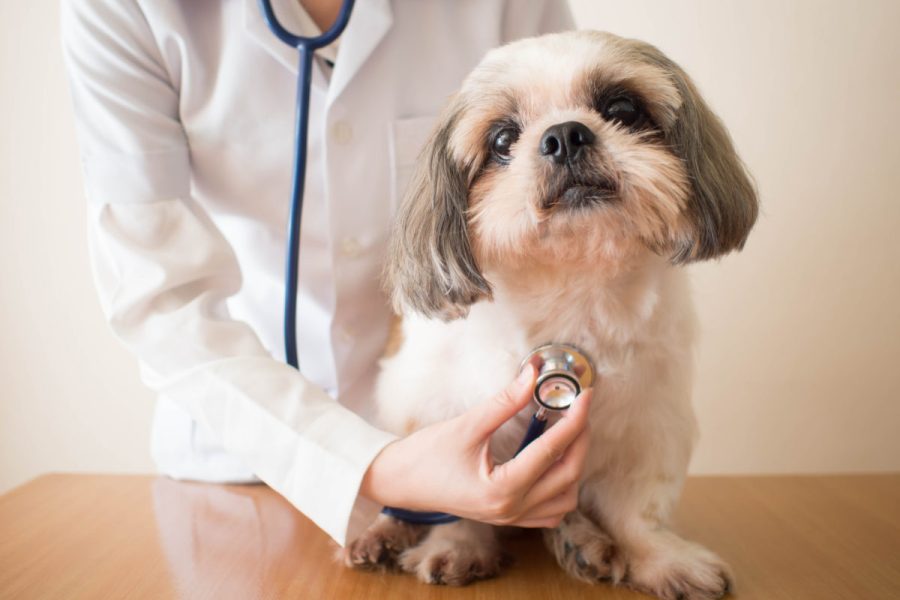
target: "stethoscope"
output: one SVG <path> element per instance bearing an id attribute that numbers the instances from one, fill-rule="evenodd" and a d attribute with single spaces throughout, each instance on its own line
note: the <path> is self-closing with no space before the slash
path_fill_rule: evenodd
<path id="1" fill-rule="evenodd" d="M 537 405 L 537 409 L 531 418 L 525 434 L 515 454 L 517 455 L 542 434 L 546 428 L 550 414 L 559 413 L 569 408 L 580 393 L 594 384 L 594 369 L 592 363 L 582 351 L 568 344 L 550 343 L 534 349 L 520 364 L 519 372 L 529 363 L 536 367 L 538 374 L 533 390 L 533 399 Z M 456 522 L 461 518 L 447 513 L 414 511 L 392 507 L 385 507 L 382 512 L 398 519 L 416 524 L 435 525 Z"/>
<path id="2" fill-rule="evenodd" d="M 299 52 L 298 82 L 296 101 L 294 170 L 289 221 L 284 310 L 284 336 L 286 362 L 298 370 L 296 334 L 296 310 L 297 300 L 299 243 L 305 178 L 312 66 L 314 51 L 334 42 L 346 28 L 355 0 L 344 0 L 336 21 L 324 34 L 312 38 L 295 35 L 282 26 L 274 12 L 270 0 L 259 0 L 260 9 L 267 24 L 276 37 Z M 521 363 L 520 370 L 530 363 L 539 370 L 532 396 L 538 407 L 530 422 L 516 455 L 544 432 L 549 415 L 569 408 L 580 392 L 594 384 L 594 371 L 590 361 L 581 351 L 571 345 L 551 343 L 536 348 Z M 385 506 L 384 513 L 407 522 L 432 525 L 453 522 L 461 518 L 447 513 L 414 511 Z"/>
<path id="3" fill-rule="evenodd" d="M 299 55 L 295 126 L 295 146 L 292 195 L 290 210 L 286 262 L 284 312 L 284 330 L 285 359 L 288 364 L 299 370 L 296 337 L 296 307 L 297 303 L 299 246 L 305 178 L 309 115 L 309 101 L 311 88 L 312 62 L 315 51 L 328 45 L 339 37 L 348 23 L 355 0 L 344 0 L 337 19 L 327 31 L 316 37 L 306 37 L 295 35 L 282 26 L 275 14 L 270 0 L 259 0 L 260 9 L 267 24 L 276 37 L 298 51 Z"/>

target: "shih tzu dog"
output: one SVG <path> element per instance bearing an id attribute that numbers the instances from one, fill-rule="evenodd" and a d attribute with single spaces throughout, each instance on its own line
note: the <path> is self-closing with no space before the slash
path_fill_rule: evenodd
<path id="1" fill-rule="evenodd" d="M 578 31 L 518 41 L 490 52 L 449 103 L 424 153 L 399 214 L 386 272 L 394 303 L 403 316 L 401 346 L 385 360 L 377 391 L 381 426 L 400 435 L 460 413 L 504 389 L 531 348 L 553 341 L 575 345 L 592 358 L 597 373 L 590 418 L 591 447 L 580 485 L 578 509 L 543 535 L 560 566 L 577 579 L 618 583 L 667 599 L 720 597 L 730 589 L 729 569 L 714 553 L 675 534 L 665 526 L 683 483 L 697 431 L 690 400 L 695 323 L 683 264 L 719 256 L 742 247 L 758 213 L 756 192 L 720 120 L 711 112 L 684 71 L 650 44 L 598 32 Z M 376 559 L 371 544 L 390 544 L 398 566 L 429 582 L 460 584 L 499 572 L 501 551 L 493 527 L 465 520 L 410 534 L 410 528 L 383 515 L 344 554 L 349 565 L 366 566 Z M 494 435 L 491 449 L 500 461 L 511 458 L 525 430 L 531 406 Z"/>

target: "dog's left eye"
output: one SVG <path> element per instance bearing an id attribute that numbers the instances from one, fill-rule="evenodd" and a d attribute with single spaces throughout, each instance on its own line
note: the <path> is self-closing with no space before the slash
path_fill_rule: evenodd
<path id="1" fill-rule="evenodd" d="M 607 120 L 618 122 L 627 127 L 637 127 L 641 125 L 645 119 L 646 114 L 639 102 L 627 96 L 618 96 L 607 102 L 601 112 Z"/>
<path id="2" fill-rule="evenodd" d="M 507 164 L 511 159 L 511 146 L 515 143 L 519 136 L 519 131 L 511 126 L 500 130 L 493 138 L 491 145 L 491 151 L 494 158 L 502 164 Z"/>

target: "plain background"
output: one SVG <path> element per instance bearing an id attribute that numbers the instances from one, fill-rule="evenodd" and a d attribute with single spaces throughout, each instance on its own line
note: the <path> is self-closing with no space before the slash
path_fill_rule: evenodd
<path id="1" fill-rule="evenodd" d="M 667 0 L 619 2 L 573 0 L 578 27 L 603 29 L 654 43 L 686 69 L 730 129 L 739 150 L 757 180 L 762 200 L 762 216 L 743 253 L 691 268 L 703 333 L 699 353 L 695 402 L 703 435 L 692 464 L 692 473 L 778 473 L 900 470 L 900 208 L 900 3 L 895 1 Z M 86 255 L 85 211 L 72 117 L 59 48 L 57 2 L 0 2 L 0 124 L 0 464 L 0 492 L 46 471 L 150 472 L 149 428 L 154 396 L 140 384 L 135 360 L 114 340 L 99 311 Z"/>

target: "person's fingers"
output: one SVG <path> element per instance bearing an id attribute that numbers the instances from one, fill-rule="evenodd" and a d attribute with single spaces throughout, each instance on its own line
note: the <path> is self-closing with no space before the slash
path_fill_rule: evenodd
<path id="1" fill-rule="evenodd" d="M 466 413 L 473 439 L 480 440 L 486 439 L 497 429 L 526 406 L 532 397 L 536 373 L 533 364 L 527 363 L 517 378 L 502 392 Z"/>
<path id="2" fill-rule="evenodd" d="M 558 496 L 580 480 L 590 445 L 590 429 L 584 428 L 566 450 L 562 458 L 554 464 L 543 474 L 526 494 L 523 502 L 526 507 L 539 505 Z"/>
<path id="3" fill-rule="evenodd" d="M 528 362 L 532 365 L 537 373 L 539 373 L 545 361 L 540 354 L 532 354 L 529 358 Z"/>
<path id="4" fill-rule="evenodd" d="M 495 469 L 495 476 L 505 484 L 519 489 L 529 490 L 544 473 L 565 454 L 566 450 L 586 427 L 592 390 L 588 389 L 582 392 L 576 399 L 572 406 L 558 422 L 520 452 L 517 456 Z"/>
<path id="5" fill-rule="evenodd" d="M 577 508 L 579 485 L 575 483 L 556 496 L 524 512 L 517 522 L 538 521 L 561 517 Z"/>

